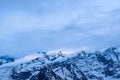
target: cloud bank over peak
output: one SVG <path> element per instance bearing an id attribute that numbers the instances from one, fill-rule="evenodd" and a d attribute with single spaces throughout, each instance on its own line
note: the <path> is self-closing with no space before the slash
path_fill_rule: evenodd
<path id="1" fill-rule="evenodd" d="M 92 49 L 99 49 L 110 46 L 119 45 L 120 37 L 119 39 L 120 29 L 120 5 L 119 7 L 120 1 L 118 0 L 88 0 L 75 0 L 77 1 L 71 0 L 62 0 L 58 1 L 54 0 L 48 1 L 50 0 L 40 0 L 42 1 L 37 0 L 35 1 L 29 0 L 23 1 L 25 0 L 17 1 L 12 1 L 6 0 L 8 1 L 0 1 L 0 12 L 1 10 L 0 17 L 0 44 L 1 50 L 0 48 L 0 53 L 3 54 L 7 54 L 14 55 L 18 53 L 20 57 L 24 55 L 24 53 L 30 53 L 42 50 L 55 49 L 63 48 L 63 49 L 67 48 L 72 49 L 76 49 L 84 47 L 91 50 Z"/>

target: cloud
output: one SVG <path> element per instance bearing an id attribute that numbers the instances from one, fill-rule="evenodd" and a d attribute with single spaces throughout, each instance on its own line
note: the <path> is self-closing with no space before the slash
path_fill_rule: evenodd
<path id="1" fill-rule="evenodd" d="M 108 16 L 111 11 L 119 7 L 118 3 L 120 2 L 116 1 L 118 2 L 111 0 L 108 4 L 108 0 L 103 2 L 103 1 L 100 0 L 96 1 L 92 0 L 91 2 L 90 0 L 86 1 L 77 0 L 76 2 L 71 0 L 70 2 L 68 1 L 51 1 L 45 0 L 47 1 L 37 1 L 33 3 L 38 5 L 35 5 L 35 7 L 32 6 L 32 7 L 31 11 L 28 6 L 25 10 L 22 8 L 22 11 L 21 9 L 11 10 L 5 11 L 4 15 L 1 16 L 3 16 L 1 22 L 2 20 L 2 25 L 1 25 L 4 31 L 5 30 L 7 32 L 20 32 L 32 30 L 36 29 L 45 30 L 58 30 L 62 28 L 66 27 L 66 25 L 72 24 L 70 23 L 76 19 L 80 19 L 78 20 L 77 21 L 77 25 L 79 25 L 81 27 L 83 25 L 91 24 L 90 25 L 95 23 L 97 24 L 101 22 L 101 23 L 106 20 L 108 20 L 110 16 Z M 34 13 L 32 12 L 35 8 L 36 11 Z M 19 6 L 17 7 L 22 7 L 18 2 Z M 28 11 L 25 11 L 26 9 L 30 11 Z M 103 19 L 104 16 L 104 21 Z M 6 29 L 7 27 L 7 31 Z M 114 5 L 111 5 L 112 4 Z"/>
<path id="2" fill-rule="evenodd" d="M 119 42 L 120 38 L 118 37 L 120 33 L 120 21 L 119 23 L 120 17 L 120 7 L 119 5 L 120 1 L 118 0 L 110 0 L 112 1 L 106 0 L 84 0 L 86 1 L 80 0 L 75 0 L 77 1 L 71 0 L 63 0 L 59 1 L 53 0 L 51 1 L 47 0 L 43 0 L 39 1 L 39 0 L 34 1 L 34 2 L 30 0 L 30 2 L 29 3 L 25 1 L 17 1 L 9 3 L 8 4 L 9 8 L 4 7 L 4 10 L 1 10 L 0 19 L 0 28 L 1 26 L 0 33 L 0 44 L 1 42 L 0 48 L 1 46 L 0 52 L 4 54 L 8 54 L 14 55 L 18 52 L 19 56 L 23 56 L 25 54 L 35 52 L 42 50 L 60 49 L 62 48 L 66 49 L 67 48 L 71 49 L 75 48 L 76 49 L 86 47 L 84 48 L 91 49 L 100 49 L 109 46 L 117 45 Z"/>
<path id="3" fill-rule="evenodd" d="M 64 13 L 60 14 L 60 13 L 47 14 L 41 17 L 39 17 L 32 15 L 27 14 L 23 12 L 19 12 L 19 11 L 17 12 L 13 12 L 9 13 L 9 11 L 5 16 L 4 14 L 3 20 L 1 25 L 3 30 L 7 32 L 14 32 L 12 33 L 16 32 L 20 32 L 29 31 L 36 29 L 45 30 L 50 30 L 48 31 L 52 30 L 56 30 L 61 29 L 61 28 L 69 23 L 70 23 L 70 22 L 74 17 L 75 16 L 73 14 L 69 14 L 71 15 Z M 57 17 L 57 21 L 56 19 Z"/>

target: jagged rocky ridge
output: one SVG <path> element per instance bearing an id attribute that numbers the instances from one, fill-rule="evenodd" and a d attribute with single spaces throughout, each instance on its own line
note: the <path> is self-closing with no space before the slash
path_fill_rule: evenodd
<path id="1" fill-rule="evenodd" d="M 116 47 L 112 47 L 102 52 L 98 51 L 92 53 L 88 53 L 84 51 L 79 52 L 74 54 L 69 55 L 63 55 L 62 53 L 56 54 L 47 54 L 47 52 L 40 53 L 41 56 L 35 59 L 30 62 L 22 63 L 16 66 L 12 67 L 9 76 L 9 80 L 120 80 L 120 51 Z M 3 79 L 1 78 L 1 80 L 5 80 Z"/>

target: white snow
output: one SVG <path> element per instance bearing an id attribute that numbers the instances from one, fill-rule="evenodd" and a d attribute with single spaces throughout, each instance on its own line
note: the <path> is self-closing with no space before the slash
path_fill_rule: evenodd
<path id="1" fill-rule="evenodd" d="M 52 50 L 47 52 L 47 54 L 57 54 L 61 53 L 64 54 L 72 54 L 78 51 L 79 50 L 74 49 L 76 50 L 72 50 L 66 49 L 67 50 L 63 49 L 65 50 Z"/>
<path id="2" fill-rule="evenodd" d="M 16 66 L 17 65 L 23 63 L 28 62 L 36 58 L 41 57 L 41 55 L 37 53 L 32 53 L 34 54 L 31 54 L 22 58 L 15 60 L 15 62 L 13 62 L 7 63 L 1 66 L 0 65 L 0 69 L 4 67 Z"/>

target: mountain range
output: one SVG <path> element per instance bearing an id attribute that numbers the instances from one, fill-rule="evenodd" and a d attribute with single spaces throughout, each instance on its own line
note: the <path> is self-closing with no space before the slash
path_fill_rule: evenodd
<path id="1" fill-rule="evenodd" d="M 120 48 L 116 47 L 111 47 L 103 51 L 88 52 L 84 51 L 77 51 L 72 53 L 68 52 L 68 54 L 63 54 L 65 53 L 61 51 L 55 52 L 49 52 L 51 51 L 46 52 L 42 52 L 34 53 L 19 59 L 15 59 L 11 57 L 7 56 L 0 56 L 0 80 L 120 80 Z"/>

